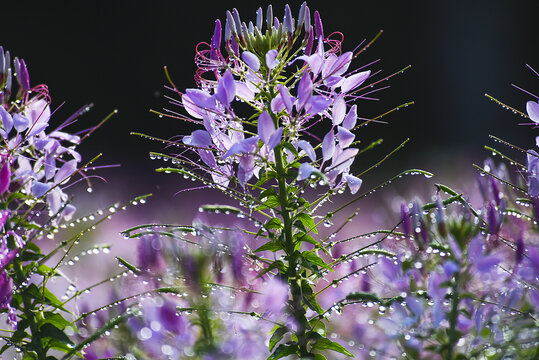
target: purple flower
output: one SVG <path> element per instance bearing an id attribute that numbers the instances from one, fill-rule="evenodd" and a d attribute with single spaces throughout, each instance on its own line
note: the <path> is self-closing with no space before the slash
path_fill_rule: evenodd
<path id="1" fill-rule="evenodd" d="M 527 154 L 528 176 L 528 192 L 531 197 L 539 197 L 539 155 L 533 150 L 529 150 Z"/>
<path id="2" fill-rule="evenodd" d="M 9 307 L 10 305 L 11 300 L 12 296 L 12 279 L 10 278 L 5 270 L 1 270 L 3 271 L 0 271 L 0 309 L 4 309 Z"/>
<path id="3" fill-rule="evenodd" d="M 162 260 L 162 256 L 161 254 L 162 244 L 160 239 L 157 235 L 151 234 L 140 238 L 139 243 L 137 247 L 138 259 L 138 265 L 141 269 L 146 270 L 157 270 L 161 266 Z"/>
<path id="4" fill-rule="evenodd" d="M 165 300 L 162 306 L 158 309 L 159 315 L 159 320 L 163 327 L 168 331 L 175 334 L 180 334 L 184 333 L 186 329 L 186 325 L 177 310 L 175 305 L 171 301 Z"/>
<path id="5" fill-rule="evenodd" d="M 402 230 L 406 237 L 410 237 L 412 234 L 412 225 L 408 206 L 405 202 L 401 203 L 401 214 Z"/>
<path id="6" fill-rule="evenodd" d="M 269 150 L 274 150 L 272 149 L 280 143 L 283 130 L 284 129 L 280 127 L 276 129 L 272 118 L 267 112 L 263 112 L 258 119 L 258 135 L 263 143 L 267 145 Z"/>
<path id="7" fill-rule="evenodd" d="M 269 281 L 265 283 L 265 286 L 262 290 L 262 296 L 263 300 L 264 308 L 268 315 L 278 316 L 282 310 L 285 306 L 288 300 L 289 292 L 288 285 L 277 278 L 273 276 Z"/>
<path id="8" fill-rule="evenodd" d="M 10 158 L 7 156 L 3 156 L 3 154 L 0 158 L 2 160 L 0 163 L 0 195 L 3 195 L 9 188 L 11 181 L 11 169 Z"/>
<path id="9" fill-rule="evenodd" d="M 257 56 L 253 53 L 248 51 L 244 51 L 242 54 L 242 58 L 243 60 L 252 71 L 257 72 L 260 68 L 260 61 Z"/>
<path id="10" fill-rule="evenodd" d="M 537 102 L 532 101 L 528 101 L 526 105 L 527 112 L 530 119 L 536 123 L 539 123 L 539 103 Z"/>

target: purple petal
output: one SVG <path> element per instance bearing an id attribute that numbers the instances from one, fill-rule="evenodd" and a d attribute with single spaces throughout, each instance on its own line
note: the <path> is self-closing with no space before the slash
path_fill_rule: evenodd
<path id="1" fill-rule="evenodd" d="M 190 136 L 186 136 L 182 139 L 184 144 L 193 146 L 198 147 L 208 147 L 212 144 L 212 140 L 210 135 L 207 131 L 203 130 L 195 130 Z"/>
<path id="2" fill-rule="evenodd" d="M 250 89 L 248 85 L 245 83 L 240 81 L 236 81 L 235 83 L 236 87 L 236 95 L 243 100 L 248 102 L 252 102 L 254 99 L 254 91 Z"/>
<path id="3" fill-rule="evenodd" d="M 55 183 L 63 182 L 64 181 L 74 173 L 77 169 L 77 161 L 75 160 L 71 160 L 67 162 L 58 170 L 56 174 L 54 179 Z"/>
<path id="4" fill-rule="evenodd" d="M 450 277 L 454 274 L 460 270 L 460 266 L 458 264 L 451 260 L 449 260 L 444 263 L 443 267 L 445 275 L 449 278 Z"/>
<path id="5" fill-rule="evenodd" d="M 346 148 L 352 143 L 355 138 L 355 135 L 351 132 L 343 127 L 339 126 L 337 128 L 337 138 L 342 148 Z"/>
<path id="6" fill-rule="evenodd" d="M 276 59 L 278 54 L 278 51 L 274 49 L 270 50 L 266 53 L 265 58 L 266 64 L 269 69 L 272 69 L 276 67 L 279 63 L 280 62 Z"/>
<path id="7" fill-rule="evenodd" d="M 346 103 L 343 97 L 338 97 L 334 102 L 332 110 L 332 119 L 333 125 L 338 125 L 342 123 L 344 119 L 346 112 Z"/>
<path id="8" fill-rule="evenodd" d="M 198 89 L 186 89 L 186 93 L 191 101 L 197 106 L 202 109 L 215 109 L 215 100 L 210 94 L 205 91 Z"/>
<path id="9" fill-rule="evenodd" d="M 315 95 L 310 98 L 305 107 L 305 113 L 313 115 L 319 114 L 320 113 L 327 109 L 331 104 L 332 103 L 332 99 L 321 95 Z"/>
<path id="10" fill-rule="evenodd" d="M 279 94 L 273 98 L 270 105 L 272 112 L 277 114 L 278 113 L 279 113 L 285 109 L 285 105 L 282 98 L 281 94 Z"/>
<path id="11" fill-rule="evenodd" d="M 159 309 L 159 316 L 160 322 L 166 330 L 174 334 L 181 334 L 185 333 L 186 325 L 181 317 L 177 311 L 175 305 L 171 302 L 167 300 Z"/>
<path id="12" fill-rule="evenodd" d="M 288 112 L 291 116 L 292 112 L 293 104 L 295 100 L 289 93 L 288 89 L 284 86 L 280 84 L 278 86 L 279 94 Z"/>
<path id="13" fill-rule="evenodd" d="M 306 26 L 307 38 L 307 44 L 305 48 L 305 53 L 306 55 L 310 55 L 312 51 L 314 40 L 314 33 L 312 25 L 310 26 Z"/>
<path id="14" fill-rule="evenodd" d="M 325 79 L 332 75 L 331 74 L 330 72 L 334 64 L 338 58 L 335 54 L 329 53 L 325 59 L 324 60 L 322 71 L 322 77 Z"/>
<path id="15" fill-rule="evenodd" d="M 461 313 L 461 314 L 458 315 L 457 322 L 457 328 L 460 332 L 465 333 L 469 332 L 472 329 L 473 325 L 473 321 L 465 316 L 465 315 Z"/>
<path id="16" fill-rule="evenodd" d="M 324 79 L 324 84 L 329 87 L 334 88 L 341 86 L 341 85 L 344 80 L 345 79 L 339 76 L 331 76 Z"/>
<path id="17" fill-rule="evenodd" d="M 284 129 L 281 127 L 280 127 L 276 129 L 276 130 L 271 136 L 267 144 L 268 147 L 270 151 L 272 150 L 280 143 Z"/>
<path id="18" fill-rule="evenodd" d="M 62 216 L 65 221 L 70 221 L 76 211 L 76 207 L 70 204 L 67 204 L 64 209 L 62 213 Z"/>
<path id="19" fill-rule="evenodd" d="M 56 163 L 55 156 L 48 156 L 45 158 L 44 165 L 44 169 L 45 177 L 47 180 L 51 179 L 54 175 L 56 171 Z"/>
<path id="20" fill-rule="evenodd" d="M 333 64 L 330 71 L 329 72 L 329 76 L 340 76 L 345 73 L 348 69 L 352 60 L 353 56 L 353 52 L 346 52 L 337 58 Z"/>
<path id="21" fill-rule="evenodd" d="M 331 130 L 324 136 L 322 144 L 323 161 L 327 161 L 332 158 L 333 155 L 335 151 L 335 142 L 333 130 Z"/>
<path id="22" fill-rule="evenodd" d="M 242 58 L 243 60 L 252 71 L 257 72 L 260 68 L 260 61 L 258 57 L 258 56 L 253 53 L 248 51 L 244 51 L 242 54 Z"/>
<path id="23" fill-rule="evenodd" d="M 292 16 L 290 8 L 288 4 L 286 4 L 285 7 L 285 15 L 283 21 L 285 29 L 288 32 L 286 33 L 292 34 L 294 31 L 294 20 Z"/>
<path id="24" fill-rule="evenodd" d="M 25 117 L 17 113 L 13 115 L 13 124 L 17 132 L 21 132 L 27 129 L 30 124 L 30 121 Z"/>
<path id="25" fill-rule="evenodd" d="M 1 231 L 4 227 L 11 214 L 11 212 L 8 208 L 7 210 L 0 210 L 0 229 Z"/>
<path id="26" fill-rule="evenodd" d="M 35 197 L 39 198 L 43 196 L 51 187 L 51 185 L 47 183 L 43 183 L 38 181 L 34 181 L 32 187 L 32 193 L 33 193 Z"/>
<path id="27" fill-rule="evenodd" d="M 357 105 L 354 104 L 350 109 L 348 113 L 344 119 L 342 126 L 347 129 L 351 130 L 355 127 L 357 119 Z"/>
<path id="28" fill-rule="evenodd" d="M 203 162 L 211 168 L 215 168 L 217 164 L 216 165 L 216 161 L 215 156 L 214 156 L 212 151 L 208 150 L 200 149 L 199 151 L 199 155 Z"/>
<path id="29" fill-rule="evenodd" d="M 343 93 L 347 93 L 352 90 L 353 90 L 363 83 L 370 75 L 370 70 L 362 72 L 350 76 L 346 78 L 345 79 L 341 86 L 341 92 Z"/>
<path id="30" fill-rule="evenodd" d="M 9 307 L 12 297 L 13 287 L 13 283 L 11 278 L 6 271 L 2 270 L 0 273 L 0 309 L 4 309 Z"/>
<path id="31" fill-rule="evenodd" d="M 299 168 L 298 171 L 298 175 L 297 180 L 303 180 L 309 178 L 313 172 L 317 172 L 318 170 L 314 167 L 308 163 L 302 163 Z"/>
<path id="32" fill-rule="evenodd" d="M 355 156 L 356 156 L 359 151 L 359 149 L 355 148 L 348 148 L 343 151 L 337 156 L 335 158 L 332 163 L 332 168 L 336 169 L 341 171 L 349 167 L 353 161 Z"/>
<path id="33" fill-rule="evenodd" d="M 308 72 L 305 72 L 301 79 L 300 80 L 298 87 L 298 94 L 297 98 L 298 100 L 297 109 L 303 109 L 303 108 L 307 102 L 311 97 L 312 93 L 313 85 L 311 78 Z"/>
<path id="34" fill-rule="evenodd" d="M 479 272 L 484 273 L 490 271 L 492 267 L 496 265 L 500 262 L 500 258 L 498 256 L 494 255 L 489 255 L 487 256 L 483 256 L 478 259 L 476 259 L 475 263 L 476 267 Z"/>
<path id="35" fill-rule="evenodd" d="M 48 122 L 50 118 L 51 114 L 50 108 L 48 102 L 42 99 L 36 101 L 32 101 L 24 110 L 24 116 L 29 119 L 31 123 L 30 127 L 31 129 L 28 136 L 32 136 L 44 130 L 48 126 Z"/>
<path id="36" fill-rule="evenodd" d="M 532 101 L 528 101 L 526 105 L 527 112 L 530 119 L 536 123 L 539 123 L 539 103 Z"/>
<path id="37" fill-rule="evenodd" d="M 423 313 L 424 307 L 424 303 L 420 300 L 413 296 L 408 295 L 406 298 L 406 303 L 408 308 L 413 312 L 416 317 L 420 317 Z"/>
<path id="38" fill-rule="evenodd" d="M 252 151 L 256 146 L 259 139 L 259 137 L 258 136 L 254 136 L 243 140 L 243 141 L 236 143 L 233 144 L 223 157 L 224 160 L 230 156 L 239 154 L 244 153 L 248 153 Z"/>
<path id="39" fill-rule="evenodd" d="M 309 56 L 306 55 L 298 57 L 297 60 L 302 60 L 306 62 L 309 66 L 311 71 L 315 76 L 319 74 L 324 64 L 324 60 L 322 56 L 321 56 L 317 53 L 315 53 Z"/>
<path id="40" fill-rule="evenodd" d="M 280 280 L 276 277 L 272 277 L 266 284 L 266 286 L 262 289 L 262 293 L 264 308 L 268 313 L 276 315 L 280 313 L 285 305 L 288 301 L 288 297 L 289 293 L 288 285 Z"/>
<path id="41" fill-rule="evenodd" d="M 183 94 L 182 97 L 182 103 L 185 109 L 188 113 L 190 115 L 195 118 L 199 119 L 203 118 L 206 112 L 198 106 L 195 103 L 191 97 L 187 94 Z"/>
<path id="42" fill-rule="evenodd" d="M 31 126 L 31 130 L 29 132 L 27 136 L 33 136 L 41 132 L 47 128 L 48 127 L 48 123 L 44 123 L 40 121 L 41 122 L 36 123 Z"/>
<path id="43" fill-rule="evenodd" d="M 258 135 L 264 144 L 268 144 L 270 138 L 275 131 L 275 126 L 272 118 L 266 111 L 260 114 L 258 120 L 257 131 Z"/>
<path id="44" fill-rule="evenodd" d="M 315 26 L 315 30 L 316 38 L 322 38 L 323 40 L 324 36 L 323 27 L 319 12 L 317 11 L 316 10 L 314 14 Z"/>
<path id="45" fill-rule="evenodd" d="M 0 120 L 1 120 L 5 130 L 6 134 L 10 134 L 9 133 L 13 127 L 13 119 L 11 115 L 6 111 L 4 107 L 0 105 Z"/>
<path id="46" fill-rule="evenodd" d="M 211 39 L 211 54 L 210 54 L 212 59 L 217 59 L 220 52 L 221 44 L 222 28 L 220 20 L 216 19 L 215 24 L 214 33 Z"/>
<path id="47" fill-rule="evenodd" d="M 226 71 L 223 76 L 219 81 L 217 91 L 215 97 L 218 101 L 226 107 L 229 107 L 231 102 L 233 101 L 236 95 L 236 84 L 233 76 L 230 71 Z"/>
<path id="48" fill-rule="evenodd" d="M 539 179 L 535 176 L 530 176 L 528 180 L 528 192 L 531 197 L 538 197 L 539 195 Z"/>
<path id="49" fill-rule="evenodd" d="M 0 172 L 0 194 L 4 194 L 9 188 L 11 179 L 11 168 L 10 164 L 9 159 L 5 159 L 4 163 L 1 165 Z"/>
<path id="50" fill-rule="evenodd" d="M 433 271 L 428 276 L 428 293 L 433 299 L 434 297 L 435 302 L 440 302 L 447 293 L 447 288 L 440 285 L 447 281 L 447 277 L 443 274 Z"/>
<path id="51" fill-rule="evenodd" d="M 239 183 L 243 187 L 252 177 L 254 173 L 254 169 L 255 165 L 254 157 L 251 155 L 244 155 L 240 158 L 237 175 Z"/>
<path id="52" fill-rule="evenodd" d="M 303 150 L 306 154 L 313 162 L 316 161 L 316 154 L 314 149 L 310 143 L 304 140 L 299 140 L 296 142 L 296 146 Z"/>
<path id="53" fill-rule="evenodd" d="M 412 227 L 410 215 L 408 206 L 405 202 L 401 203 L 401 212 L 402 230 L 404 234 L 408 237 L 411 236 L 412 232 Z"/>
<path id="54" fill-rule="evenodd" d="M 362 179 L 356 177 L 348 174 L 349 175 L 346 175 L 345 179 L 350 189 L 351 194 L 355 194 L 360 188 L 362 184 Z"/>

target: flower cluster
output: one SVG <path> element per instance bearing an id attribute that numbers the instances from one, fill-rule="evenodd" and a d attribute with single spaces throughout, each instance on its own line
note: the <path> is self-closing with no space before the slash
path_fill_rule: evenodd
<path id="1" fill-rule="evenodd" d="M 357 107 L 349 102 L 366 97 L 366 92 L 360 87 L 370 76 L 370 71 L 348 70 L 356 54 L 350 51 L 341 53 L 341 41 L 324 35 L 319 13 L 314 14 L 314 30 L 309 9 L 305 3 L 301 6 L 297 20 L 293 18 L 288 4 L 281 24 L 273 15 L 272 6 L 268 7 L 266 22 L 264 22 L 262 9 L 258 9 L 256 25 L 242 23 L 238 11 L 228 12 L 224 33 L 225 47 L 228 52 L 228 58 L 221 53 L 222 26 L 218 19 L 209 50 L 199 50 L 195 59 L 199 68 L 197 75 L 198 89 L 188 89 L 181 94 L 183 106 L 194 122 L 202 124 L 204 128 L 184 137 L 182 142 L 199 155 L 203 163 L 198 167 L 211 175 L 213 183 L 223 187 L 229 186 L 231 180 L 245 188 L 248 181 L 275 161 L 274 149 L 281 143 L 286 145 L 286 160 L 300 162 L 297 177 L 298 181 L 317 177 L 332 188 L 341 188 L 348 184 L 352 193 L 358 192 L 362 180 L 351 174 L 350 168 L 359 150 L 353 147 L 355 136 L 352 131 L 357 128 Z M 318 137 L 312 132 L 315 125 L 324 123 L 327 118 L 330 128 L 323 137 L 322 146 L 316 144 Z M 234 102 L 246 103 L 255 115 L 242 119 L 233 108 Z"/>
<path id="2" fill-rule="evenodd" d="M 80 137 L 62 131 L 64 127 L 68 125 L 87 109 L 82 109 L 54 130 L 46 132 L 48 128 L 51 115 L 49 94 L 46 85 L 41 85 L 31 88 L 27 69 L 24 60 L 15 58 L 13 62 L 19 89 L 16 96 L 12 97 L 12 69 L 10 65 L 10 54 L 0 47 L 0 115 L 1 124 L 0 133 L 3 143 L 0 156 L 1 161 L 0 178 L 0 194 L 19 191 L 39 200 L 46 200 L 50 216 L 54 216 L 56 222 L 63 218 L 70 219 L 75 210 L 73 206 L 67 203 L 68 197 L 62 189 L 67 181 L 77 170 L 81 157 L 75 149 L 76 145 L 80 143 Z"/>
<path id="3" fill-rule="evenodd" d="M 11 325 L 11 330 L 2 330 L 2 356 L 10 356 L 10 351 L 16 351 L 31 359 L 56 359 L 57 353 L 63 353 L 67 359 L 75 356 L 84 345 L 75 345 L 69 335 L 75 331 L 74 323 L 64 318 L 69 312 L 69 302 L 81 294 L 79 289 L 60 268 L 63 264 L 75 262 L 65 259 L 83 235 L 104 219 L 96 219 L 96 214 L 83 218 L 85 222 L 92 221 L 92 225 L 73 236 L 63 233 L 61 242 L 52 241 L 62 229 L 81 221 L 73 218 L 76 208 L 72 204 L 66 189 L 80 180 L 73 180 L 77 173 L 84 179 L 89 179 L 80 169 L 89 170 L 85 167 L 80 167 L 81 156 L 75 148 L 86 135 L 98 127 L 93 127 L 75 136 L 63 130 L 89 109 L 86 105 L 54 129 L 51 125 L 51 99 L 46 85 L 31 86 L 25 61 L 17 58 L 12 60 L 9 52 L 0 47 L 0 258 L 0 310 Z M 49 280 L 61 276 L 69 283 L 61 301 L 56 295 L 59 285 L 50 286 Z M 51 249 L 42 253 L 42 247 Z"/>

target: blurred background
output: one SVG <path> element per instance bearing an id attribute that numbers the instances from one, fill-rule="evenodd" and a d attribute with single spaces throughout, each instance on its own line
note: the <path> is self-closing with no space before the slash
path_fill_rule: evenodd
<path id="1" fill-rule="evenodd" d="M 389 124 L 374 124 L 360 130 L 359 137 L 365 144 L 377 138 L 384 138 L 384 144 L 355 163 L 357 173 L 362 171 L 409 137 L 411 141 L 406 148 L 365 178 L 364 186 L 375 186 L 378 180 L 410 167 L 433 171 L 438 181 L 458 182 L 464 174 L 475 174 L 471 163 L 480 163 L 489 153 L 482 146 L 494 143 L 487 136 L 493 134 L 522 147 L 533 147 L 535 134 L 531 128 L 517 125 L 523 120 L 484 97 L 487 93 L 523 111 L 530 96 L 512 87 L 512 82 L 536 94 L 539 90 L 539 78 L 527 68 L 526 63 L 539 70 L 539 55 L 537 18 L 539 7 L 538 0 L 500 1 L 487 0 L 461 1 L 329 1 L 313 0 L 307 3 L 312 11 L 320 10 L 326 35 L 337 30 L 344 34 L 343 50 L 352 50 L 360 41 L 372 39 L 380 29 L 384 30 L 382 37 L 366 52 L 358 58 L 354 67 L 379 59 L 371 68 L 388 75 L 411 64 L 411 69 L 389 81 L 390 88 L 380 93 L 380 101 L 359 103 L 360 117 L 373 117 L 408 101 L 416 104 L 384 118 Z M 54 108 L 62 105 L 53 118 L 59 123 L 85 103 L 95 103 L 92 111 L 83 116 L 75 128 L 82 129 L 97 123 L 116 108 L 120 112 L 79 147 L 87 160 L 102 152 L 99 164 L 121 164 L 121 168 L 100 171 L 109 184 L 95 183 L 92 197 L 119 198 L 150 192 L 171 200 L 170 206 L 188 201 L 200 202 L 200 193 L 173 194 L 184 187 L 180 178 L 152 172 L 160 163 L 149 160 L 148 151 L 162 151 L 161 144 L 130 135 L 134 131 L 166 138 L 194 130 L 187 124 L 154 115 L 148 111 L 170 107 L 162 95 L 167 95 L 163 65 L 167 66 L 176 85 L 181 89 L 195 87 L 193 58 L 196 44 L 210 39 L 216 18 L 224 21 L 226 9 L 237 7 L 244 21 L 254 20 L 257 7 L 267 7 L 268 1 L 118 1 L 42 2 L 38 4 L 11 1 L 3 3 L 0 43 L 15 56 L 24 58 L 28 65 L 32 85 L 48 83 Z M 285 1 L 273 1 L 274 15 L 282 18 Z M 296 15 L 301 1 L 288 1 Z"/>

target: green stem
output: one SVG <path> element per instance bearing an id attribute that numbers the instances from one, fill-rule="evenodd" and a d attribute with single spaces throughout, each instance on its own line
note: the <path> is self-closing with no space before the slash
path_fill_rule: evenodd
<path id="1" fill-rule="evenodd" d="M 292 308 L 293 316 L 297 323 L 298 327 L 296 334 L 298 341 L 300 356 L 302 358 L 313 357 L 307 349 L 307 344 L 306 333 L 308 321 L 305 315 L 306 311 L 303 305 L 301 284 L 299 281 L 300 276 L 297 269 L 297 261 L 294 249 L 294 244 L 292 230 L 292 224 L 289 210 L 288 185 L 286 181 L 286 173 L 283 166 L 282 151 L 282 146 L 278 145 L 274 150 L 278 184 L 279 188 L 279 199 L 281 210 L 281 214 L 283 221 L 285 241 L 285 251 L 287 255 L 288 267 L 287 279 L 290 286 L 292 298 L 291 302 Z"/>
<path id="2" fill-rule="evenodd" d="M 450 325 L 449 328 L 449 340 L 448 345 L 447 356 L 446 360 L 452 360 L 454 356 L 454 348 L 456 344 L 457 340 L 457 334 L 456 329 L 458 316 L 459 296 L 459 275 L 458 271 L 455 275 L 454 283 L 452 290 L 452 297 L 451 306 L 452 304 L 449 320 Z"/>

